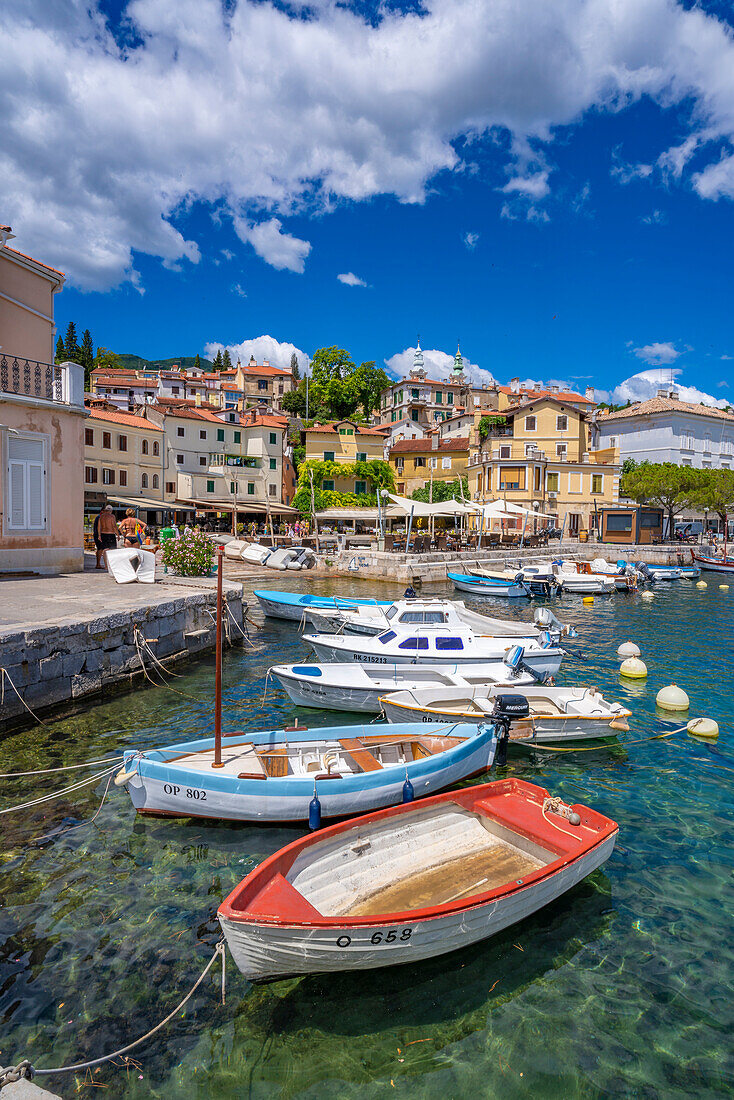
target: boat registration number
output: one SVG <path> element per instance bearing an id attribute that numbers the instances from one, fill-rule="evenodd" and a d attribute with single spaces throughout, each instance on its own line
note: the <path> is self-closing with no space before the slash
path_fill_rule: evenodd
<path id="1" fill-rule="evenodd" d="M 361 663 L 388 663 L 388 658 L 379 656 L 360 654 L 353 654 L 353 661 Z"/>
<path id="2" fill-rule="evenodd" d="M 164 793 L 175 796 L 180 796 L 195 800 L 206 800 L 206 790 L 194 789 L 166 783 L 164 786 Z"/>
<path id="3" fill-rule="evenodd" d="M 413 929 L 410 927 L 403 927 L 405 928 L 391 929 L 385 932 L 379 930 L 372 934 L 369 941 L 370 945 L 375 946 L 390 944 L 397 942 L 406 942 L 410 940 Z M 352 943 L 352 937 L 346 935 L 342 935 L 337 939 L 336 943 L 338 947 L 343 948 L 349 947 Z"/>

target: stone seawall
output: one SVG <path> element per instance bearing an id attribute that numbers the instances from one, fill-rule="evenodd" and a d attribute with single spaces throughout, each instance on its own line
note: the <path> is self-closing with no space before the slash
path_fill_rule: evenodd
<path id="1" fill-rule="evenodd" d="M 0 662 L 22 697 L 22 703 L 4 675 L 0 717 L 0 732 L 28 714 L 23 702 L 34 711 L 131 685 L 143 677 L 140 650 L 147 670 L 153 669 L 153 660 L 145 651 L 142 638 L 163 664 L 177 661 L 213 647 L 215 643 L 216 592 L 212 589 L 177 594 L 172 585 L 164 592 L 152 589 L 145 606 L 109 610 L 102 614 L 66 617 L 20 629 L 0 629 Z M 224 644 L 242 643 L 243 609 L 241 585 L 225 582 L 224 598 L 230 614 L 223 617 Z"/>
<path id="2" fill-rule="evenodd" d="M 325 557 L 325 571 L 329 575 L 405 583 L 435 583 L 445 581 L 447 572 L 463 572 L 465 568 L 478 566 L 499 570 L 512 567 L 519 562 L 538 563 L 563 557 L 567 560 L 586 561 L 600 557 L 612 562 L 620 558 L 665 564 L 679 564 L 679 557 L 690 565 L 690 553 L 678 547 L 620 547 L 603 544 L 580 544 L 575 541 L 570 544 L 555 545 L 538 549 L 514 548 L 495 550 L 464 551 L 460 553 L 434 552 L 420 555 L 379 551 L 369 548 L 339 551 Z"/>

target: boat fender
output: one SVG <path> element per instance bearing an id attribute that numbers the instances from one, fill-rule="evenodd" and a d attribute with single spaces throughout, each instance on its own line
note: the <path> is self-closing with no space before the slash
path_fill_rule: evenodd
<path id="1" fill-rule="evenodd" d="M 321 826 L 322 809 L 320 801 L 317 795 L 316 787 L 314 787 L 314 794 L 309 806 L 308 819 L 309 829 L 316 832 Z"/>
<path id="2" fill-rule="evenodd" d="M 408 776 L 407 769 L 406 772 L 406 776 L 402 791 L 402 803 L 409 803 L 414 801 L 414 788 Z"/>
<path id="3" fill-rule="evenodd" d="M 122 769 L 115 774 L 114 782 L 115 786 L 120 787 L 126 785 L 133 776 L 138 773 L 136 769 L 129 771 Z"/>

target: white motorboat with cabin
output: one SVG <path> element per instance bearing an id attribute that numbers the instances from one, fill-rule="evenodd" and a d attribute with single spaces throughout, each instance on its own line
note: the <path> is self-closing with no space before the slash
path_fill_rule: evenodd
<path id="1" fill-rule="evenodd" d="M 521 694 L 527 698 L 530 712 L 527 718 L 514 722 L 510 732 L 510 742 L 524 745 L 561 743 L 612 738 L 620 731 L 628 731 L 631 712 L 619 704 L 607 701 L 596 687 L 533 685 L 520 687 Z M 406 687 L 384 696 L 380 700 L 384 714 L 390 722 L 456 722 L 481 723 L 495 710 L 497 693 L 507 690 L 506 686 L 487 684 L 470 687 L 444 687 L 434 683 L 412 688 Z"/>
<path id="2" fill-rule="evenodd" d="M 534 677 L 526 672 L 514 670 L 501 660 L 488 664 L 444 665 L 419 664 L 367 665 L 337 663 L 282 665 L 273 666 L 268 673 L 277 679 L 293 703 L 299 706 L 330 710 L 378 714 L 382 711 L 381 697 L 392 692 L 445 688 L 469 692 L 475 687 L 486 694 L 489 685 L 525 692 L 526 686 L 535 683 Z"/>

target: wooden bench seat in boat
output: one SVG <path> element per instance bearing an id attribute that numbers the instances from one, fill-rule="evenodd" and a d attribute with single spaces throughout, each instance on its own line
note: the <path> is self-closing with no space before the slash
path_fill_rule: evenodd
<path id="1" fill-rule="evenodd" d="M 382 770 L 382 765 L 378 759 L 367 749 L 362 744 L 358 739 L 352 738 L 339 739 L 339 743 L 344 750 L 349 753 L 355 763 L 364 771 L 373 771 Z"/>
<path id="2" fill-rule="evenodd" d="M 278 778 L 283 777 L 288 775 L 288 756 L 286 746 L 278 748 L 256 752 L 266 772 L 269 777 Z"/>

